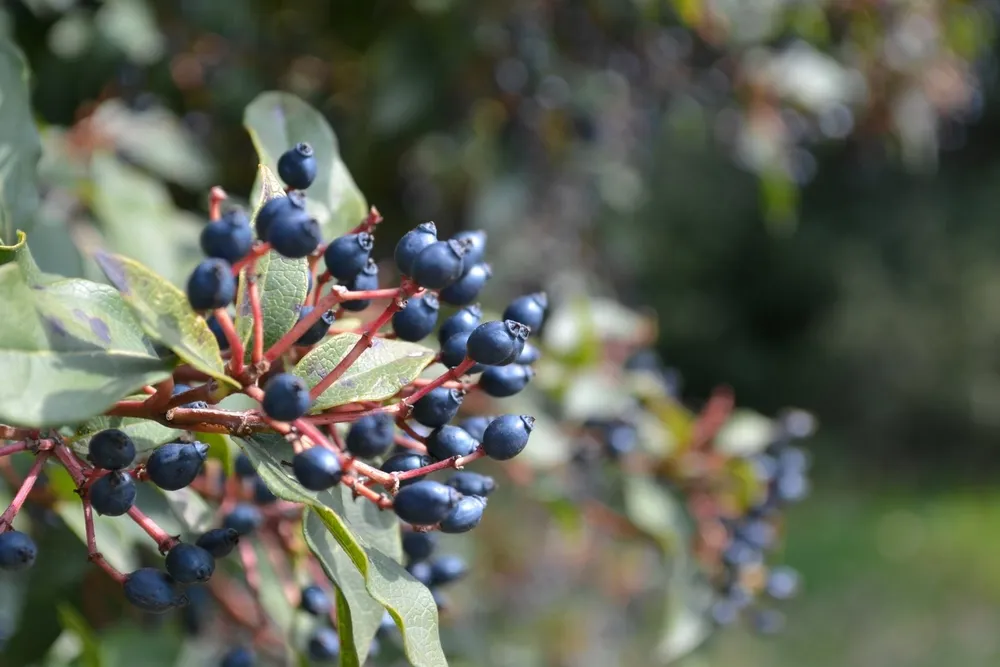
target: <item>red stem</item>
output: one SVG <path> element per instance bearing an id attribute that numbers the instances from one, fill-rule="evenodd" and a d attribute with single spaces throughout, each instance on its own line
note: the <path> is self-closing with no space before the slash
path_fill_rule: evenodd
<path id="1" fill-rule="evenodd" d="M 365 220 L 352 230 L 352 234 L 363 232 L 371 232 L 377 224 L 383 221 L 383 218 L 376 207 L 372 206 Z"/>
<path id="2" fill-rule="evenodd" d="M 381 509 L 387 509 L 391 507 L 393 503 L 391 498 L 379 493 L 359 482 L 357 478 L 347 475 L 342 478 L 342 483 L 349 488 L 356 494 L 373 502 Z"/>
<path id="3" fill-rule="evenodd" d="M 4 457 L 16 453 L 28 450 L 29 449 L 29 445 L 27 441 L 22 441 L 0 447 L 0 457 Z"/>
<path id="4" fill-rule="evenodd" d="M 157 411 L 165 408 L 169 402 L 174 388 L 174 381 L 172 377 L 156 385 L 154 392 L 144 402 L 151 411 Z"/>
<path id="5" fill-rule="evenodd" d="M 146 515 L 137 507 L 133 505 L 128 511 L 128 516 L 156 542 L 161 553 L 166 553 L 178 542 L 177 538 L 169 535 L 154 521 Z"/>
<path id="6" fill-rule="evenodd" d="M 407 437 L 398 434 L 394 436 L 394 443 L 399 446 L 406 448 L 421 454 L 427 454 L 427 447 L 422 443 Z"/>
<path id="7" fill-rule="evenodd" d="M 262 605 L 260 598 L 260 578 L 257 557 L 250 542 L 244 539 L 239 542 L 238 546 L 240 558 L 245 572 L 246 580 L 258 608 L 259 628 L 265 626 L 267 622 L 267 617 Z"/>
<path id="8" fill-rule="evenodd" d="M 405 433 L 411 438 L 418 442 L 425 442 L 426 437 L 417 432 L 415 429 L 406 422 L 404 417 L 400 416 L 396 421 L 397 427 Z"/>
<path id="9" fill-rule="evenodd" d="M 221 217 L 221 203 L 228 198 L 227 194 L 220 186 L 215 186 L 211 188 L 209 198 L 209 219 L 213 222 L 218 221 Z"/>
<path id="10" fill-rule="evenodd" d="M 271 247 L 270 243 L 257 243 L 246 256 L 232 265 L 233 276 L 238 276 L 241 271 L 252 262 L 256 262 L 258 258 L 270 251 Z"/>
<path id="11" fill-rule="evenodd" d="M 253 326 L 253 345 L 251 355 L 251 361 L 256 366 L 263 358 L 263 344 L 264 340 L 263 317 L 260 295 L 255 269 L 256 259 L 247 265 L 246 272 L 248 282 L 248 294 L 251 310 Z"/>
<path id="12" fill-rule="evenodd" d="M 234 376 L 240 375 L 244 369 L 244 357 L 245 353 L 242 342 L 236 330 L 231 317 L 226 309 L 221 308 L 214 311 L 215 317 L 221 328 L 226 339 L 229 343 L 232 353 L 230 361 L 230 370 Z"/>
<path id="13" fill-rule="evenodd" d="M 211 381 L 171 397 L 163 409 L 166 410 L 190 403 L 199 401 L 206 402 L 212 398 L 213 386 Z M 158 411 L 150 406 L 152 412 Z M 150 401 L 148 400 L 144 403 L 148 406 Z"/>
<path id="14" fill-rule="evenodd" d="M 407 405 L 412 405 L 421 398 L 447 382 L 457 380 L 477 363 L 472 359 L 466 358 L 461 364 L 449 370 L 423 386 L 402 401 Z"/>
<path id="15" fill-rule="evenodd" d="M 441 470 L 454 468 L 455 469 L 461 469 L 467 464 L 478 459 L 483 458 L 486 454 L 481 445 L 477 450 L 466 456 L 453 457 L 416 469 L 400 473 L 393 473 L 392 475 L 396 481 L 403 481 L 435 472 Z"/>
<path id="16" fill-rule="evenodd" d="M 48 452 L 38 454 L 10 505 L 0 516 L 0 532 L 11 526 L 14 519 L 33 488 L 37 480 L 42 467 L 50 456 Z"/>
<path id="17" fill-rule="evenodd" d="M 104 570 L 111 578 L 121 585 L 125 582 L 126 576 L 111 565 L 100 552 L 97 547 L 92 507 L 88 499 L 83 499 L 83 511 L 85 523 L 85 528 L 89 559 Z"/>

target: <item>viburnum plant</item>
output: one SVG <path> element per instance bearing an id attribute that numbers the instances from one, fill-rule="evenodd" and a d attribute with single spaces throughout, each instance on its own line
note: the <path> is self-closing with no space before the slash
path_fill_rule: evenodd
<path id="1" fill-rule="evenodd" d="M 441 239 L 433 222 L 422 223 L 400 238 L 392 253 L 399 284 L 386 288 L 372 255 L 381 216 L 367 207 L 337 154 L 333 134 L 317 112 L 296 97 L 268 92 L 247 109 L 247 122 L 261 159 L 252 212 L 230 203 L 225 191 L 213 188 L 200 246 L 206 255 L 181 291 L 136 260 L 100 251 L 93 257 L 112 286 L 40 272 L 22 233 L 13 245 L 0 247 L 0 295 L 19 317 L 0 321 L 0 348 L 9 386 L 0 392 L 0 458 L 8 478 L 19 479 L 12 501 L 0 517 L 0 570 L 30 569 L 39 553 L 31 536 L 17 528 L 20 513 L 41 483 L 76 494 L 89 559 L 121 587 L 124 598 L 147 613 L 194 607 L 210 592 L 234 629 L 235 645 L 214 660 L 227 667 L 305 656 L 314 661 L 358 666 L 379 648 L 375 637 L 398 628 L 399 645 L 413 665 L 446 665 L 438 634 L 439 588 L 463 576 L 467 565 L 455 556 L 435 554 L 434 532 L 464 533 L 479 524 L 495 484 L 490 477 L 464 469 L 481 457 L 505 461 L 524 451 L 535 422 L 530 415 L 470 416 L 453 425 L 468 393 L 510 396 L 527 386 L 539 352 L 526 341 L 543 323 L 548 303 L 542 292 L 514 299 L 498 319 L 486 319 L 475 299 L 490 276 L 484 232 L 472 231 Z M 130 521 L 151 539 L 164 559 L 156 565 L 122 571 L 107 552 L 117 548 L 105 527 Z M 150 506 L 166 503 L 173 511 L 169 528 L 143 510 L 149 497 Z M 279 600 L 261 588 L 264 569 L 281 584 Z M 315 618 L 312 623 L 291 622 L 296 608 Z M 31 460 L 22 477 L 7 459 Z M 437 332 L 437 349 L 420 344 Z"/>

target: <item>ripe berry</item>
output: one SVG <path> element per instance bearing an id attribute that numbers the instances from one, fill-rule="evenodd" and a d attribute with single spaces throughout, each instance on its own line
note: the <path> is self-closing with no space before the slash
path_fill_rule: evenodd
<path id="1" fill-rule="evenodd" d="M 136 452 L 134 443 L 126 433 L 118 429 L 106 429 L 92 436 L 88 446 L 88 459 L 94 466 L 109 470 L 117 470 L 126 468 L 134 462 Z"/>
<path id="2" fill-rule="evenodd" d="M 801 581 L 800 575 L 793 569 L 786 567 L 776 567 L 770 571 L 765 588 L 767 595 L 777 600 L 787 600 L 793 598 L 798 592 Z"/>
<path id="3" fill-rule="evenodd" d="M 212 555 L 205 549 L 196 545 L 182 542 L 177 544 L 168 552 L 165 562 L 166 570 L 173 579 L 182 584 L 203 583 L 210 579 L 215 569 L 215 561 Z"/>
<path id="4" fill-rule="evenodd" d="M 164 490 L 177 490 L 188 486 L 198 475 L 207 456 L 208 446 L 200 442 L 190 443 L 174 442 L 162 445 L 152 452 L 146 464 L 146 472 L 149 480 Z"/>
<path id="5" fill-rule="evenodd" d="M 763 557 L 760 551 L 745 541 L 739 540 L 733 540 L 722 554 L 722 559 L 724 563 L 732 567 L 737 567 L 746 566 L 762 562 Z"/>
<path id="6" fill-rule="evenodd" d="M 504 365 L 512 363 L 520 354 L 530 331 L 526 326 L 511 320 L 491 321 L 481 324 L 470 334 L 467 349 L 469 357 L 484 365 Z"/>
<path id="7" fill-rule="evenodd" d="M 458 471 L 451 476 L 445 483 L 454 488 L 462 494 L 466 496 L 473 496 L 486 497 L 492 493 L 496 487 L 495 481 L 492 477 L 469 471 Z"/>
<path id="8" fill-rule="evenodd" d="M 430 465 L 433 461 L 427 456 L 408 452 L 404 452 L 392 456 L 382 463 L 381 470 L 388 473 L 399 472 L 407 472 Z M 423 476 L 413 478 L 401 481 L 399 485 L 404 486 L 413 484 L 423 478 Z"/>
<path id="9" fill-rule="evenodd" d="M 434 222 L 426 222 L 419 225 L 405 234 L 396 245 L 394 252 L 394 261 L 400 273 L 404 275 L 410 275 L 413 263 L 420 252 L 429 245 L 437 241 L 437 230 Z"/>
<path id="10" fill-rule="evenodd" d="M 445 320 L 440 327 L 438 333 L 438 337 L 439 343 L 443 344 L 456 334 L 462 332 L 470 332 L 476 328 L 480 323 L 482 318 L 482 312 L 478 304 L 463 307 Z"/>
<path id="11" fill-rule="evenodd" d="M 430 455 L 439 461 L 456 456 L 467 456 L 476 450 L 479 444 L 468 432 L 458 426 L 446 425 L 432 431 L 426 440 L 427 449 Z"/>
<path id="12" fill-rule="evenodd" d="M 461 277 L 465 266 L 463 258 L 467 251 L 467 247 L 454 240 L 434 242 L 420 251 L 412 265 L 411 276 L 418 284 L 428 289 L 439 290 L 455 282 Z"/>
<path id="13" fill-rule="evenodd" d="M 239 541 L 240 533 L 232 528 L 218 528 L 207 531 L 196 540 L 196 545 L 205 550 L 216 558 L 221 558 L 227 556 L 238 545 Z"/>
<path id="14" fill-rule="evenodd" d="M 439 308 L 438 298 L 432 293 L 427 293 L 422 296 L 410 298 L 402 309 L 394 314 L 392 318 L 392 326 L 394 331 L 399 339 L 412 342 L 420 341 L 432 333 L 437 323 Z"/>
<path id="15" fill-rule="evenodd" d="M 426 586 L 430 586 L 431 580 L 431 568 L 429 563 L 424 561 L 411 563 L 406 569 L 416 580 Z"/>
<path id="16" fill-rule="evenodd" d="M 113 516 L 122 516 L 133 506 L 136 497 L 137 491 L 133 478 L 128 472 L 120 471 L 114 471 L 97 479 L 88 489 L 88 497 L 94 510 L 100 515 Z"/>
<path id="17" fill-rule="evenodd" d="M 728 626 L 733 624 L 738 618 L 740 613 L 740 609 L 734 602 L 727 600 L 720 600 L 713 603 L 710 613 L 712 619 L 714 623 L 720 626 Z"/>
<path id="18" fill-rule="evenodd" d="M 297 144 L 292 148 L 283 153 L 279 159 L 277 165 L 278 174 L 282 181 L 290 188 L 300 190 L 307 189 L 314 182 L 317 172 L 317 163 L 313 149 L 310 144 L 303 142 Z"/>
<path id="19" fill-rule="evenodd" d="M 0 570 L 11 571 L 17 571 L 29 568 L 34 564 L 37 556 L 37 548 L 33 540 L 27 534 L 14 530 L 10 530 L 0 533 Z"/>
<path id="20" fill-rule="evenodd" d="M 248 254 L 253 244 L 253 232 L 245 210 L 238 208 L 228 210 L 218 221 L 210 223 L 202 229 L 200 236 L 200 245 L 206 256 L 221 259 L 231 263 L 237 262 Z"/>
<path id="21" fill-rule="evenodd" d="M 267 505 L 275 502 L 279 499 L 270 489 L 263 480 L 259 476 L 254 479 L 253 498 L 254 502 L 260 505 Z"/>
<path id="22" fill-rule="evenodd" d="M 339 638 L 336 632 L 330 628 L 322 627 L 317 629 L 308 642 L 308 655 L 311 660 L 322 663 L 332 663 L 337 661 L 339 657 L 340 645 Z"/>
<path id="23" fill-rule="evenodd" d="M 439 586 L 448 584 L 463 578 L 468 572 L 468 566 L 464 560 L 458 556 L 454 555 L 443 555 L 431 561 L 431 586 Z"/>
<path id="24" fill-rule="evenodd" d="M 775 483 L 775 495 L 780 502 L 789 503 L 799 502 L 808 496 L 810 489 L 810 484 L 808 479 L 801 471 L 790 471 L 782 473 Z"/>
<path id="25" fill-rule="evenodd" d="M 481 442 L 486 429 L 495 418 L 495 416 L 481 415 L 464 418 L 458 425 L 469 433 L 475 439 Z"/>
<path id="26" fill-rule="evenodd" d="M 257 473 L 249 457 L 244 452 L 240 452 L 235 461 L 234 467 L 236 475 L 241 478 L 246 478 L 255 476 Z"/>
<path id="27" fill-rule="evenodd" d="M 487 455 L 496 460 L 508 460 L 518 455 L 526 446 L 535 421 L 532 416 L 507 414 L 496 418 L 492 421 L 483 434 L 482 445 Z"/>
<path id="28" fill-rule="evenodd" d="M 186 605 L 188 601 L 187 597 L 178 590 L 175 581 L 166 573 L 154 568 L 141 568 L 127 575 L 123 587 L 125 598 L 132 604 L 145 611 L 155 613 L 163 613 L 173 608 Z"/>
<path id="29" fill-rule="evenodd" d="M 208 407 L 208 404 L 204 401 L 193 401 L 181 405 L 178 407 L 196 409 L 204 409 Z M 184 384 L 176 384 L 172 392 L 172 396 L 176 396 L 192 389 L 191 386 Z"/>
<path id="30" fill-rule="evenodd" d="M 484 498 L 477 496 L 465 496 L 458 503 L 442 521 L 439 528 L 443 533 L 454 534 L 468 532 L 477 526 L 481 520 L 487 503 Z"/>
<path id="31" fill-rule="evenodd" d="M 260 510 L 254 505 L 247 503 L 239 503 L 232 510 L 223 520 L 223 527 L 227 529 L 231 529 L 241 536 L 250 534 L 260 526 L 263 520 Z"/>
<path id="32" fill-rule="evenodd" d="M 345 444 L 348 451 L 355 456 L 362 458 L 374 458 L 386 454 L 393 444 L 395 431 L 392 416 L 384 413 L 371 414 L 360 418 L 352 424 L 346 438 Z"/>
<path id="33" fill-rule="evenodd" d="M 517 364 L 512 364 L 505 366 L 491 366 L 486 368 L 479 380 L 478 385 L 486 394 L 499 398 L 515 395 L 525 388 L 535 373 L 531 367 Z"/>
<path id="34" fill-rule="evenodd" d="M 373 245 L 373 236 L 365 231 L 355 234 L 350 234 L 339 237 L 331 241 L 324 252 L 324 259 L 328 271 L 333 277 L 342 282 L 350 281 L 363 270 L 368 263 Z"/>
<path id="35" fill-rule="evenodd" d="M 503 314 L 503 319 L 516 321 L 529 327 L 531 331 L 537 332 L 542 327 L 548 305 L 547 294 L 540 292 L 519 297 L 515 299 L 508 305 Z"/>
<path id="36" fill-rule="evenodd" d="M 294 456 L 292 464 L 294 474 L 302 486 L 313 491 L 320 491 L 325 490 L 339 483 L 343 475 L 343 471 L 337 455 L 325 447 L 316 446 L 298 453 Z"/>
<path id="37" fill-rule="evenodd" d="M 492 277 L 492 269 L 488 263 L 470 264 L 463 274 L 458 280 L 441 290 L 439 294 L 441 301 L 454 305 L 464 305 L 472 303 L 476 299 L 488 280 Z"/>
<path id="38" fill-rule="evenodd" d="M 379 285 L 378 266 L 373 259 L 369 259 L 368 264 L 353 279 L 346 282 L 345 287 L 352 291 L 365 291 L 378 289 Z M 354 299 L 356 300 L 345 301 L 341 303 L 341 307 L 348 311 L 357 312 L 363 311 L 371 305 L 371 299 Z"/>
<path id="39" fill-rule="evenodd" d="M 315 616 L 324 616 L 330 613 L 332 606 L 331 600 L 325 591 L 316 585 L 309 585 L 302 589 L 300 599 L 300 605 L 304 611 Z"/>
<path id="40" fill-rule="evenodd" d="M 770 548 L 774 543 L 777 536 L 777 532 L 775 528 L 769 521 L 762 519 L 752 519 L 737 527 L 735 533 L 737 537 L 754 547 L 762 550 Z"/>
<path id="41" fill-rule="evenodd" d="M 311 405 L 311 400 L 308 387 L 302 379 L 289 373 L 280 373 L 269 379 L 265 386 L 262 408 L 267 415 L 275 420 L 288 422 L 293 421 L 305 415 Z"/>
<path id="42" fill-rule="evenodd" d="M 462 403 L 465 395 L 459 390 L 437 387 L 421 398 L 413 406 L 412 417 L 418 422 L 423 425 L 434 428 L 445 425 L 453 419 Z"/>
<path id="43" fill-rule="evenodd" d="M 245 647 L 236 647 L 229 650 L 223 657 L 219 667 L 253 667 L 256 663 L 256 656 L 253 651 Z"/>
<path id="44" fill-rule="evenodd" d="M 302 334 L 296 342 L 297 345 L 304 346 L 310 346 L 319 343 L 327 334 L 335 319 L 334 311 L 326 311 L 321 317 Z M 299 321 L 308 316 L 315 308 L 311 306 L 302 306 L 299 315 Z"/>
<path id="45" fill-rule="evenodd" d="M 185 633 L 197 637 L 203 635 L 206 627 L 210 622 L 214 610 L 209 608 L 210 595 L 204 586 L 194 586 L 185 590 L 190 602 L 181 609 L 181 619 Z"/>
<path id="46" fill-rule="evenodd" d="M 471 330 L 457 333 L 450 338 L 441 346 L 440 353 L 440 360 L 442 364 L 449 368 L 454 368 L 458 366 L 466 359 L 468 338 L 471 334 Z M 483 364 L 474 364 L 466 373 L 471 374 L 481 373 L 484 369 Z"/>
<path id="47" fill-rule="evenodd" d="M 229 350 L 230 344 L 223 331 L 222 328 L 214 314 L 206 318 L 206 322 L 215 337 L 220 349 L 220 350 Z"/>
<path id="48" fill-rule="evenodd" d="M 455 234 L 453 238 L 467 247 L 465 261 L 467 266 L 481 262 L 484 258 L 487 241 L 487 233 L 483 230 L 467 230 Z"/>
<path id="49" fill-rule="evenodd" d="M 433 552 L 437 541 L 437 537 L 434 533 L 426 532 L 407 531 L 402 534 L 402 546 L 410 564 L 416 563 L 426 560 Z"/>
<path id="50" fill-rule="evenodd" d="M 529 365 L 533 364 L 539 360 L 541 356 L 541 353 L 539 349 L 529 343 L 525 343 L 522 351 L 515 361 L 515 363 L 523 365 Z"/>
<path id="51" fill-rule="evenodd" d="M 303 258 L 313 253 L 322 241 L 320 228 L 317 220 L 307 215 L 298 215 L 296 216 L 283 216 L 276 219 L 269 227 L 267 239 L 271 244 L 273 249 L 283 256 L 291 258 Z"/>
<path id="52" fill-rule="evenodd" d="M 455 489 L 434 481 L 423 480 L 401 488 L 394 499 L 394 509 L 396 513 L 402 520 L 415 525 L 434 525 L 443 520 L 458 502 L 461 496 Z"/>
<path id="53" fill-rule="evenodd" d="M 207 310 L 221 308 L 231 304 L 236 294 L 236 281 L 232 273 L 232 267 L 227 261 L 211 258 L 203 261 L 194 269 L 187 283 L 187 294 L 190 305 L 195 310 Z"/>
<path id="54" fill-rule="evenodd" d="M 255 224 L 258 238 L 267 240 L 270 228 L 278 219 L 308 217 L 305 208 L 305 196 L 300 192 L 292 192 L 286 197 L 277 197 L 270 200 L 261 207 L 257 214 Z"/>

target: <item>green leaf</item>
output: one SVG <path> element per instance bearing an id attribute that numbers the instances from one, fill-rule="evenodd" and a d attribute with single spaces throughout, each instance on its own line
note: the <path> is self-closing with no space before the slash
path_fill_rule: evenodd
<path id="1" fill-rule="evenodd" d="M 217 340 L 204 319 L 192 310 L 184 293 L 144 266 L 127 257 L 98 252 L 95 259 L 109 280 L 119 291 L 149 337 L 165 345 L 192 367 L 222 382 L 235 387 L 240 386 L 225 374 L 223 361 Z"/>
<path id="2" fill-rule="evenodd" d="M 3 121 L 0 125 L 0 243 L 13 240 L 17 229 L 27 230 L 32 223 L 39 204 L 37 177 L 37 167 L 41 154 L 40 137 L 34 122 L 30 104 L 29 75 L 25 59 L 19 49 L 6 39 L 0 39 L 0 117 Z"/>
<path id="3" fill-rule="evenodd" d="M 373 343 L 341 377 L 321 394 L 314 403 L 312 410 L 316 412 L 336 406 L 359 401 L 380 401 L 391 397 L 419 376 L 422 370 L 433 361 L 434 352 L 418 344 L 375 337 Z M 329 338 L 305 355 L 292 372 L 303 379 L 310 388 L 316 386 L 348 353 L 361 338 L 360 334 L 344 333 Z"/>
<path id="4" fill-rule="evenodd" d="M 85 457 L 88 452 L 89 443 L 94 434 L 100 431 L 111 428 L 122 430 L 133 440 L 136 448 L 136 460 L 140 462 L 144 461 L 152 450 L 160 445 L 177 439 L 184 431 L 165 426 L 157 422 L 145 419 L 128 417 L 114 417 L 101 415 L 88 421 L 77 429 L 74 435 L 65 440 L 75 452 Z"/>
<path id="5" fill-rule="evenodd" d="M 81 654 L 79 659 L 81 667 L 100 667 L 100 644 L 93 630 L 85 618 L 75 608 L 68 604 L 62 603 L 57 606 L 57 612 L 61 627 L 65 630 L 69 631 L 76 635 L 82 644 Z"/>
<path id="6" fill-rule="evenodd" d="M 368 214 L 368 205 L 340 156 L 337 138 L 322 114 L 298 97 L 287 93 L 271 91 L 260 94 L 248 105 L 244 113 L 244 124 L 252 139 L 261 163 L 276 171 L 277 161 L 281 154 L 299 142 L 308 142 L 313 146 L 318 166 L 317 176 L 311 187 L 307 189 L 309 211 L 319 220 L 325 238 L 340 236 L 361 222 Z"/>
<path id="7" fill-rule="evenodd" d="M 369 543 L 368 525 L 350 523 L 347 518 L 348 511 L 339 493 L 326 492 L 318 494 L 304 490 L 281 462 L 291 460 L 294 454 L 288 442 L 279 436 L 262 434 L 243 440 L 245 450 L 263 480 L 275 495 L 287 500 L 307 505 L 319 519 L 347 555 L 364 580 L 368 594 L 387 609 L 394 618 L 401 631 L 408 660 L 416 667 L 438 667 L 447 665 L 440 642 L 437 607 L 428 589 L 418 582 L 390 555 Z"/>

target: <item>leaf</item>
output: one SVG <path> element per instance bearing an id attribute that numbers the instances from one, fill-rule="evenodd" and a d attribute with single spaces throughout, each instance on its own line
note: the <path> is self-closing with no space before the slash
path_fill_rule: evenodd
<path id="1" fill-rule="evenodd" d="M 263 480 L 275 495 L 290 501 L 307 505 L 323 524 L 363 577 L 368 594 L 388 610 L 401 630 L 407 657 L 415 667 L 435 667 L 447 665 L 440 643 L 437 607 L 428 589 L 418 582 L 391 556 L 370 543 L 365 536 L 370 526 L 348 522 L 349 511 L 339 495 L 329 492 L 314 494 L 302 488 L 280 462 L 290 461 L 294 454 L 289 443 L 277 435 L 256 435 L 243 441 L 245 450 Z"/>
<path id="2" fill-rule="evenodd" d="M 316 412 L 337 406 L 359 401 L 379 401 L 392 397 L 401 389 L 412 382 L 433 359 L 435 352 L 418 344 L 375 337 L 373 343 L 337 381 L 323 392 L 314 403 L 312 410 Z M 303 379 L 309 387 L 314 387 L 343 359 L 361 338 L 360 334 L 344 333 L 329 338 L 305 355 L 298 363 L 292 372 Z"/>
<path id="3" fill-rule="evenodd" d="M 34 122 L 30 104 L 29 75 L 25 59 L 19 49 L 8 40 L 0 38 L 0 117 L 3 121 L 0 125 L 0 243 L 14 239 L 17 229 L 28 230 L 32 223 L 39 204 L 39 196 L 37 178 L 37 167 L 41 154 L 41 146 L 39 134 Z"/>
<path id="4" fill-rule="evenodd" d="M 174 491 L 161 493 L 170 509 L 184 529 L 192 535 L 198 535 L 212 528 L 215 521 L 215 512 L 202 496 L 188 487 Z"/>
<path id="5" fill-rule="evenodd" d="M 322 114 L 301 99 L 288 93 L 269 91 L 258 95 L 244 110 L 244 124 L 256 148 L 260 162 L 276 172 L 278 157 L 299 142 L 309 142 L 314 150 L 318 167 L 317 176 L 311 187 L 306 190 L 309 210 L 317 219 L 326 238 L 342 235 L 362 221 L 368 213 L 368 205 L 340 156 L 337 138 Z"/>
<path id="6" fill-rule="evenodd" d="M 240 386 L 225 374 L 224 365 L 217 340 L 204 319 L 192 310 L 184 293 L 147 268 L 134 260 L 118 255 L 99 253 L 94 257 L 109 280 L 118 290 L 148 336 L 165 345 L 194 368 L 224 383 L 236 387 Z"/>
<path id="7" fill-rule="evenodd" d="M 85 618 L 71 605 L 61 602 L 57 607 L 57 612 L 61 627 L 65 630 L 71 632 L 76 635 L 82 645 L 79 663 L 82 667 L 100 667 L 100 644 L 93 630 Z"/>
<path id="8" fill-rule="evenodd" d="M 177 439 L 184 431 L 170 428 L 152 420 L 128 417 L 115 417 L 102 415 L 88 421 L 77 429 L 75 435 L 65 439 L 74 451 L 84 457 L 87 455 L 90 440 L 97 432 L 111 428 L 119 429 L 128 434 L 135 444 L 137 462 L 141 462 L 146 459 L 151 451 L 160 445 Z"/>
<path id="9" fill-rule="evenodd" d="M 237 448 L 228 435 L 216 433 L 204 433 L 198 432 L 194 434 L 198 440 L 210 446 L 206 458 L 219 460 L 227 477 L 234 473 L 234 457 L 233 453 Z"/>

